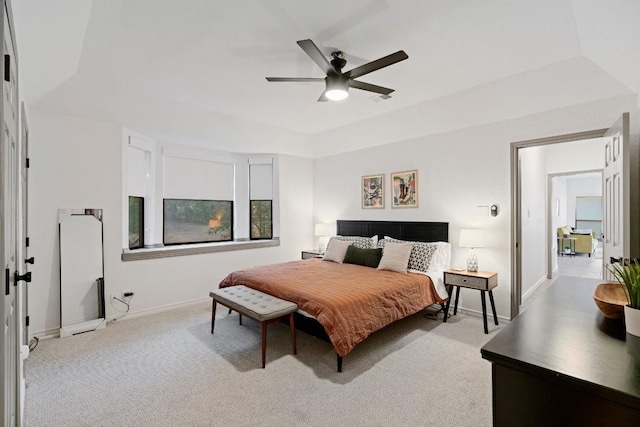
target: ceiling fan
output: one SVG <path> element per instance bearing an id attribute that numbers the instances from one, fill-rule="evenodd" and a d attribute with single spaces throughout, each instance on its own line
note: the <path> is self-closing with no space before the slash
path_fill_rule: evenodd
<path id="1" fill-rule="evenodd" d="M 343 74 L 342 69 L 346 64 L 343 53 L 339 51 L 333 52 L 331 62 L 327 59 L 312 40 L 307 39 L 296 42 L 322 70 L 326 74 L 326 78 L 304 78 L 266 77 L 268 82 L 326 82 L 326 88 L 317 102 L 325 102 L 329 100 L 341 100 L 347 98 L 349 87 L 376 93 L 387 96 L 395 90 L 363 82 L 354 79 L 401 61 L 407 59 L 408 55 L 402 50 L 355 68 Z"/>

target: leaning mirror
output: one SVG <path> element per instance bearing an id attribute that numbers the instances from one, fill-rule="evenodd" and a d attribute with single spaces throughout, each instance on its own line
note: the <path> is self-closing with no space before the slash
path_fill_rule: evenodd
<path id="1" fill-rule="evenodd" d="M 103 234 L 102 209 L 59 209 L 60 272 L 60 337 L 65 337 L 102 328 L 105 326 L 105 309 L 103 267 Z"/>

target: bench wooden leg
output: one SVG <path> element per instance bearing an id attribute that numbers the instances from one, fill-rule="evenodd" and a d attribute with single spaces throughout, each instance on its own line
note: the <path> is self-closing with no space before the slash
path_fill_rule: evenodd
<path id="1" fill-rule="evenodd" d="M 216 312 L 216 308 L 217 304 L 215 299 L 214 298 L 212 305 L 212 310 L 211 329 L 211 334 L 215 333 L 214 332 L 215 316 Z"/>
<path id="2" fill-rule="evenodd" d="M 242 315 L 243 314 L 239 313 L 239 325 L 242 325 Z"/>
<path id="3" fill-rule="evenodd" d="M 262 366 L 263 370 L 265 368 L 266 356 L 266 349 L 267 329 L 267 322 L 263 321 L 262 323 L 261 321 L 262 329 Z"/>
<path id="4" fill-rule="evenodd" d="M 290 313 L 290 325 L 291 335 L 293 350 L 293 354 L 297 354 L 296 335 L 294 316 L 294 313 Z"/>

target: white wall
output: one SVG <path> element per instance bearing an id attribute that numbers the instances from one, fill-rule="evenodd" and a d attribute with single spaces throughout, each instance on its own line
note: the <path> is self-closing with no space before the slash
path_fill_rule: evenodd
<path id="1" fill-rule="evenodd" d="M 340 219 L 397 220 L 422 221 L 449 221 L 449 236 L 452 243 L 452 266 L 465 267 L 469 250 L 457 248 L 460 228 L 484 228 L 488 247 L 476 249 L 480 270 L 498 271 L 500 285 L 494 293 L 499 315 L 508 316 L 509 298 L 508 250 L 509 244 L 508 224 L 509 186 L 509 152 L 504 135 L 500 134 L 498 126 L 480 128 L 451 132 L 445 136 L 428 137 L 317 159 L 314 166 L 314 200 L 316 219 L 320 222 L 328 222 Z M 389 172 L 418 169 L 419 177 L 419 209 L 391 209 L 390 204 L 390 191 Z M 360 208 L 360 176 L 385 173 L 385 209 L 374 209 L 368 210 Z M 478 292 L 463 290 L 461 294 L 461 304 L 466 307 L 481 310 Z M 482 216 L 476 206 L 489 206 L 496 203 L 500 208 L 498 217 Z"/>
<path id="2" fill-rule="evenodd" d="M 521 192 L 521 251 L 522 255 L 521 288 L 523 298 L 546 278 L 546 208 L 547 204 L 546 197 L 546 157 L 545 152 L 547 147 L 543 146 L 531 147 L 520 150 Z"/>
<path id="3" fill-rule="evenodd" d="M 128 290 L 136 292 L 131 304 L 131 313 L 152 309 L 207 297 L 210 290 L 229 272 L 243 267 L 300 259 L 300 250 L 312 247 L 313 241 L 312 163 L 310 159 L 281 155 L 279 163 L 281 216 L 281 246 L 275 247 L 138 261 L 121 262 L 122 198 L 122 128 L 117 125 L 50 113 L 32 108 L 30 120 L 31 138 L 30 156 L 32 166 L 30 170 L 29 217 L 31 243 L 30 254 L 35 256 L 36 262 L 32 269 L 34 278 L 29 290 L 30 333 L 36 335 L 59 328 L 59 265 L 57 208 L 102 208 L 104 212 L 104 271 L 106 293 Z M 106 316 L 110 317 L 120 314 L 107 303 Z M 265 152 L 270 148 L 265 140 Z"/>
<path id="4" fill-rule="evenodd" d="M 546 146 L 546 168 L 547 174 L 578 172 L 596 170 L 604 168 L 604 138 L 594 138 L 588 140 L 574 141 Z"/>

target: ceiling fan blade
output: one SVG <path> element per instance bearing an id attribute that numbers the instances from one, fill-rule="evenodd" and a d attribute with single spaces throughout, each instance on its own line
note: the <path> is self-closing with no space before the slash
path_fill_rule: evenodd
<path id="1" fill-rule="evenodd" d="M 392 89 L 388 88 L 367 83 L 354 80 L 349 80 L 349 86 L 358 89 L 368 91 L 385 95 L 388 95 L 395 91 Z"/>
<path id="2" fill-rule="evenodd" d="M 338 75 L 338 73 L 312 40 L 308 39 L 297 41 L 297 43 L 317 65 L 328 75 Z"/>
<path id="3" fill-rule="evenodd" d="M 270 82 L 323 82 L 326 80 L 323 78 L 296 78 L 274 77 L 266 77 L 266 80 Z"/>
<path id="4" fill-rule="evenodd" d="M 349 78 L 356 78 L 388 66 L 406 59 L 409 57 L 404 51 L 401 50 L 399 51 L 379 59 L 355 68 L 345 73 Z"/>
<path id="5" fill-rule="evenodd" d="M 327 102 L 329 101 L 327 97 L 326 96 L 326 92 L 327 91 L 323 92 L 319 99 L 318 98 L 317 102 Z"/>

